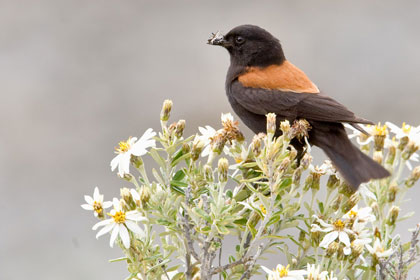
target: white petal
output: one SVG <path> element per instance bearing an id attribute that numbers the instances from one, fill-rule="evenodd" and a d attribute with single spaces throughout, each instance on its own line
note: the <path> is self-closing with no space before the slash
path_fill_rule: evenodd
<path id="1" fill-rule="evenodd" d="M 119 229 L 122 226 L 119 224 L 115 224 L 115 225 L 112 231 L 110 239 L 110 247 L 114 247 L 113 246 L 118 235 Z"/>
<path id="2" fill-rule="evenodd" d="M 130 246 L 130 239 L 128 231 L 124 225 L 120 225 L 119 232 L 119 234 L 126 249 L 127 247 L 127 250 Z"/>
<path id="3" fill-rule="evenodd" d="M 103 202 L 103 207 L 104 209 L 108 208 L 112 206 L 112 202 L 110 201 L 105 201 L 107 202 Z"/>
<path id="4" fill-rule="evenodd" d="M 119 164 L 121 156 L 121 154 L 118 154 L 118 155 L 114 157 L 111 161 L 110 165 L 111 167 L 111 171 L 114 171 Z"/>
<path id="5" fill-rule="evenodd" d="M 94 203 L 94 199 L 91 197 L 87 195 L 84 196 L 85 201 L 89 204 L 93 204 Z"/>
<path id="6" fill-rule="evenodd" d="M 319 246 L 325 248 L 326 248 L 330 245 L 329 244 L 336 240 L 338 236 L 338 232 L 337 231 L 333 231 L 325 235 L 325 236 Z"/>
<path id="7" fill-rule="evenodd" d="M 100 201 L 100 196 L 98 187 L 95 187 L 94 191 L 93 198 L 95 201 Z"/>
<path id="8" fill-rule="evenodd" d="M 96 234 L 96 238 L 98 238 L 103 235 L 109 232 L 110 231 L 111 231 L 115 224 L 111 223 L 113 224 L 109 224 L 105 226 Z"/>
<path id="9" fill-rule="evenodd" d="M 94 207 L 92 205 L 86 204 L 81 205 L 82 208 L 86 210 L 94 210 Z"/>
<path id="10" fill-rule="evenodd" d="M 147 218 L 143 217 L 138 211 L 134 210 L 132 211 L 126 212 L 126 219 L 132 220 L 135 221 L 147 221 Z"/>
<path id="11" fill-rule="evenodd" d="M 129 153 L 123 153 L 125 154 L 121 154 L 120 161 L 118 167 L 119 171 L 118 174 L 122 177 L 126 174 L 130 173 L 129 172 L 129 168 L 130 164 L 131 154 Z"/>
<path id="12" fill-rule="evenodd" d="M 264 266 L 261 266 L 261 267 L 267 274 L 271 274 L 273 271 Z"/>
<path id="13" fill-rule="evenodd" d="M 104 220 L 97 223 L 92 227 L 92 230 L 96 230 L 97 229 L 101 226 L 104 226 L 108 224 L 113 222 L 113 219 L 106 219 L 108 220 Z"/>
<path id="14" fill-rule="evenodd" d="M 410 171 L 412 170 L 412 166 L 410 162 L 408 161 L 405 162 L 405 163 L 407 167 Z"/>
<path id="15" fill-rule="evenodd" d="M 344 255 L 349 255 L 351 252 L 351 248 L 349 247 L 344 247 L 343 250 Z"/>
<path id="16" fill-rule="evenodd" d="M 140 196 L 138 192 L 134 189 L 130 189 L 130 192 L 134 200 L 140 200 Z"/>
<path id="17" fill-rule="evenodd" d="M 339 240 L 348 247 L 350 246 L 350 240 L 347 234 L 348 233 L 346 233 L 342 231 L 340 232 L 339 233 Z"/>
<path id="18" fill-rule="evenodd" d="M 144 236 L 144 232 L 135 222 L 131 221 L 128 221 L 128 219 L 125 223 L 129 230 L 142 236 Z"/>

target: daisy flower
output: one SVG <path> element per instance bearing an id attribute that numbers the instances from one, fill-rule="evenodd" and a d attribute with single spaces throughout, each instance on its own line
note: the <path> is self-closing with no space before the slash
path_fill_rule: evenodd
<path id="1" fill-rule="evenodd" d="M 420 126 L 416 127 L 411 126 L 403 122 L 401 128 L 390 122 L 386 122 L 386 124 L 395 135 L 397 139 L 400 139 L 404 137 L 408 137 L 410 139 L 415 139 L 419 134 L 420 136 Z"/>
<path id="2" fill-rule="evenodd" d="M 119 146 L 115 148 L 117 155 L 110 163 L 112 172 L 118 167 L 118 175 L 122 178 L 125 174 L 129 174 L 129 169 L 131 157 L 132 155 L 137 156 L 141 156 L 146 154 L 148 148 L 157 146 L 153 138 L 156 134 L 150 127 L 141 137 L 137 142 L 137 137 L 130 137 L 127 141 L 123 141 L 119 142 Z"/>
<path id="3" fill-rule="evenodd" d="M 373 247 L 368 244 L 366 246 L 370 254 L 379 259 L 379 258 L 383 258 L 388 257 L 393 253 L 392 250 L 392 249 L 385 250 L 382 243 L 379 239 L 380 238 L 376 238 L 374 242 Z"/>
<path id="4" fill-rule="evenodd" d="M 93 197 L 86 195 L 84 197 L 87 204 L 80 205 L 83 209 L 88 210 L 94 211 L 95 218 L 96 217 L 103 218 L 104 216 L 104 211 L 102 210 L 112 206 L 112 202 L 109 201 L 103 202 L 104 196 L 99 193 L 99 191 L 98 187 L 95 187 Z"/>
<path id="5" fill-rule="evenodd" d="M 355 234 L 351 229 L 346 228 L 344 222 L 340 219 L 336 220 L 334 223 L 330 224 L 327 223 L 315 215 L 313 217 L 317 220 L 317 222 L 324 228 L 322 228 L 317 224 L 312 224 L 311 232 L 323 232 L 328 233 L 324 237 L 319 246 L 326 249 L 330 244 L 338 238 L 340 242 L 345 245 L 344 252 L 345 255 L 349 255 L 351 252 L 350 245 L 350 241 L 349 234 Z"/>
<path id="6" fill-rule="evenodd" d="M 320 272 L 320 267 L 319 265 L 311 264 L 308 263 L 307 265 L 307 269 L 306 273 L 307 277 L 308 280 L 337 280 L 337 278 L 333 276 L 333 272 L 332 271 L 329 275 L 328 271 L 324 271 Z"/>
<path id="7" fill-rule="evenodd" d="M 215 129 L 208 125 L 204 127 L 199 127 L 199 130 L 201 134 L 199 137 L 199 138 L 204 144 L 204 148 L 201 154 L 201 156 L 203 156 L 204 157 L 209 155 L 211 151 L 211 147 L 210 142 L 211 144 L 211 139 L 214 137 L 217 132 Z"/>
<path id="8" fill-rule="evenodd" d="M 368 135 L 365 134 L 360 131 L 354 127 L 348 124 L 344 124 L 345 127 L 351 129 L 352 133 L 348 135 L 349 139 L 356 138 L 357 143 L 361 146 L 367 145 L 373 141 L 375 136 L 379 136 L 386 137 L 388 134 L 387 127 L 386 125 L 382 126 L 380 124 L 376 125 L 368 125 L 358 124 L 362 129 L 368 133 Z"/>
<path id="9" fill-rule="evenodd" d="M 285 266 L 287 267 L 282 266 L 284 265 L 278 264 L 276 268 L 276 269 L 271 270 L 263 266 L 261 266 L 264 271 L 268 274 L 268 280 L 304 280 L 303 274 L 304 275 L 306 275 L 306 271 L 302 270 L 294 270 L 290 271 L 289 269 L 290 265 Z"/>
<path id="10" fill-rule="evenodd" d="M 358 205 L 356 205 L 348 212 L 343 216 L 343 219 L 351 220 L 355 222 L 362 223 L 372 222 L 376 220 L 375 216 L 372 213 L 372 208 L 370 207 L 358 208 Z"/>
<path id="11" fill-rule="evenodd" d="M 114 198 L 113 203 L 114 208 L 108 215 L 112 218 L 99 222 L 93 226 L 92 230 L 96 230 L 103 225 L 103 228 L 97 233 L 96 238 L 97 238 L 111 231 L 110 244 L 112 248 L 118 236 L 120 237 L 123 243 L 124 247 L 128 249 L 130 246 L 130 235 L 128 231 L 129 230 L 141 236 L 145 235 L 143 231 L 137 224 L 137 222 L 142 221 L 148 220 L 144 217 L 136 210 L 125 212 L 122 208 L 121 204 L 118 199 Z"/>

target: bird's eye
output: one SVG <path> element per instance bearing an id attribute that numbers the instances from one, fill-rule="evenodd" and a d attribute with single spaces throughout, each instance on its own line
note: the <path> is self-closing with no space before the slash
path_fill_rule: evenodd
<path id="1" fill-rule="evenodd" d="M 239 36 L 238 35 L 235 39 L 236 44 L 240 45 L 240 44 L 244 43 L 245 39 L 243 37 Z"/>

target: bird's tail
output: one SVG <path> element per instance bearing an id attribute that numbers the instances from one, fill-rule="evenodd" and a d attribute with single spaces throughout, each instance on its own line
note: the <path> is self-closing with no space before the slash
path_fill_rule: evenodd
<path id="1" fill-rule="evenodd" d="M 328 132 L 314 128 L 311 142 L 321 148 L 327 155 L 329 157 L 336 168 L 346 181 L 356 191 L 361 183 L 374 179 L 384 178 L 390 176 L 390 173 L 383 167 L 361 151 L 349 140 L 344 128 L 341 124 L 336 124 L 329 128 Z"/>

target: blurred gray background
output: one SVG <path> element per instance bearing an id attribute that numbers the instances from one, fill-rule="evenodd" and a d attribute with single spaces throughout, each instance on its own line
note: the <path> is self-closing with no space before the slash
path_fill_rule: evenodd
<path id="1" fill-rule="evenodd" d="M 208 124 L 218 127 L 221 112 L 232 111 L 224 94 L 224 80 L 229 61 L 227 51 L 206 45 L 209 34 L 218 30 L 225 32 L 238 25 L 248 23 L 260 25 L 280 38 L 288 59 L 303 69 L 322 90 L 345 104 L 359 115 L 377 121 L 407 122 L 419 126 L 420 86 L 419 72 L 420 66 L 419 1 L 336 1 L 148 1 L 63 1 L 57 0 L 35 1 L 0 0 L 0 210 L 2 223 L 0 234 L 0 279 L 122 279 L 127 275 L 124 263 L 108 263 L 108 259 L 120 257 L 120 250 L 108 248 L 108 236 L 97 241 L 91 227 L 96 221 L 90 213 L 81 209 L 84 194 L 91 195 L 96 184 L 108 199 L 117 195 L 124 184 L 109 168 L 115 144 L 129 136 L 140 136 L 148 127 L 159 128 L 158 117 L 162 101 L 167 97 L 174 101 L 172 120 L 187 119 L 187 134 L 195 133 L 197 126 Z M 403 212 L 420 211 L 417 199 L 420 193 L 417 186 L 408 195 L 413 200 L 403 205 Z M 406 230 L 419 222 L 419 213 L 414 218 L 402 224 L 401 231 L 404 238 L 410 237 Z M 273 255 L 273 265 L 282 260 Z M 419 266 L 411 276 L 420 274 Z M 243 128 L 249 138 L 252 133 Z"/>

